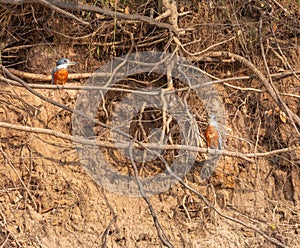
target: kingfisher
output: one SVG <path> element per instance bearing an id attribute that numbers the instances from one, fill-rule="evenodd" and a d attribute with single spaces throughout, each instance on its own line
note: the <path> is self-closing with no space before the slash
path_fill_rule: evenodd
<path id="1" fill-rule="evenodd" d="M 67 81 L 68 77 L 68 72 L 67 67 L 71 65 L 75 65 L 76 63 L 77 62 L 72 62 L 68 59 L 66 58 L 62 58 L 57 61 L 56 66 L 52 71 L 52 84 L 60 85 L 64 85 Z"/>
<path id="2" fill-rule="evenodd" d="M 205 133 L 205 136 L 208 147 L 212 149 L 217 149 L 221 150 L 222 148 L 222 142 L 221 137 L 220 135 L 217 121 L 215 119 L 215 114 L 211 114 L 209 117 L 208 122 L 208 126 Z"/>

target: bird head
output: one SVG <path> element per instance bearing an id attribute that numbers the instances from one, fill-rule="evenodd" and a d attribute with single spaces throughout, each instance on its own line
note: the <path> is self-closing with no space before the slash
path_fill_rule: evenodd
<path id="1" fill-rule="evenodd" d="M 72 62 L 68 59 L 66 58 L 62 58 L 58 60 L 56 64 L 56 68 L 59 69 L 65 68 L 65 70 L 68 66 L 72 65 L 75 65 L 76 63 L 77 62 Z"/>
<path id="2" fill-rule="evenodd" d="M 208 122 L 210 125 L 217 126 L 218 125 L 216 119 L 215 120 L 216 115 L 215 114 L 211 114 L 210 116 L 209 114 Z"/>

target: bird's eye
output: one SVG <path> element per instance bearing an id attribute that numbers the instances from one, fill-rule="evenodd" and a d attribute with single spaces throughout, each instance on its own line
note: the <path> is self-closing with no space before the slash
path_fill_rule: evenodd
<path id="1" fill-rule="evenodd" d="M 64 60 L 64 63 L 67 63 L 67 60 Z"/>

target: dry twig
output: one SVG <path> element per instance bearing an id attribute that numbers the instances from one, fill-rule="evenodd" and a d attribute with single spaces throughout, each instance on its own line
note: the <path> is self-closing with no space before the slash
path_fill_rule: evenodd
<path id="1" fill-rule="evenodd" d="M 206 198 L 195 189 L 187 184 L 179 177 L 175 174 L 174 174 L 167 164 L 166 162 L 165 165 L 167 169 L 167 171 L 179 181 L 184 187 L 188 189 L 192 192 L 196 194 L 207 206 L 212 209 L 219 215 L 224 218 L 239 224 L 253 230 L 254 231 L 258 233 L 271 242 L 279 246 L 280 247 L 287 248 L 289 247 L 282 243 L 278 240 L 268 235 L 264 232 L 258 228 L 252 225 L 246 223 L 233 217 L 227 215 L 223 213 L 209 202 Z"/>
<path id="2" fill-rule="evenodd" d="M 149 17 L 137 14 L 127 14 L 115 11 L 112 11 L 107 9 L 103 9 L 96 6 L 84 4 L 79 4 L 81 3 L 76 4 L 64 2 L 59 2 L 40 0 L 0 0 L 0 3 L 7 4 L 16 4 L 35 3 L 39 3 L 45 6 L 53 9 L 65 15 L 75 19 L 80 22 L 86 25 L 89 25 L 89 23 L 85 22 L 60 8 L 67 9 L 78 11 L 84 11 L 98 13 L 108 17 L 121 19 L 135 21 L 141 21 L 160 28 L 164 28 L 170 30 L 176 34 L 178 31 L 171 25 L 167 23 L 163 23 Z"/>
<path id="3" fill-rule="evenodd" d="M 129 145 L 129 154 L 132 166 L 133 166 L 135 176 L 138 186 L 140 193 L 143 198 L 147 204 L 151 213 L 155 226 L 157 230 L 158 235 L 163 244 L 169 248 L 173 248 L 174 247 L 170 242 L 167 237 L 160 223 L 153 207 L 149 199 L 145 193 L 143 187 L 142 183 L 140 181 L 138 171 L 134 160 L 132 151 L 133 147 L 133 145 L 131 142 Z"/>
<path id="4" fill-rule="evenodd" d="M 130 143 L 126 142 L 118 143 L 99 141 L 96 142 L 92 140 L 86 139 L 79 137 L 61 133 L 53 130 L 33 127 L 23 126 L 0 122 L 0 127 L 13 129 L 21 131 L 50 135 L 66 140 L 72 141 L 77 143 L 108 148 L 120 149 L 129 148 Z M 289 153 L 295 150 L 299 150 L 300 147 L 294 146 L 293 147 L 289 147 L 272 151 L 259 153 L 250 153 L 246 154 L 242 153 L 223 150 L 222 151 L 216 150 L 209 150 L 210 154 L 221 154 L 225 156 L 241 158 L 251 163 L 255 162 L 250 158 L 261 157 L 267 157 L 282 153 Z M 155 150 L 182 150 L 203 153 L 207 153 L 207 148 L 194 147 L 185 145 L 160 145 L 156 143 L 142 143 L 142 147 L 140 143 L 135 143 L 134 146 L 136 148 L 141 148 Z"/>
<path id="5" fill-rule="evenodd" d="M 221 51 L 219 52 L 214 52 L 210 54 L 210 56 L 217 57 L 230 57 L 239 62 L 243 64 L 253 71 L 252 72 L 256 75 L 260 82 L 261 82 L 268 92 L 278 106 L 285 111 L 286 111 L 290 118 L 293 119 L 300 127 L 300 119 L 296 114 L 292 112 L 283 100 L 280 95 L 278 91 L 274 86 L 273 88 L 263 74 L 255 65 L 245 58 L 239 55 L 229 52 Z M 298 129 L 296 128 L 297 132 L 299 133 Z"/>
<path id="6" fill-rule="evenodd" d="M 0 151 L 10 166 L 11 168 L 14 172 L 18 178 L 25 190 L 31 199 L 33 203 L 35 211 L 36 210 L 38 209 L 38 208 L 34 198 L 29 189 L 24 182 L 18 172 L 13 164 L 10 160 L 9 157 L 4 151 L 1 144 L 0 145 Z"/>
<path id="7" fill-rule="evenodd" d="M 58 12 L 71 18 L 85 25 L 89 25 L 89 23 L 82 20 L 76 16 L 66 11 L 59 8 L 49 1 L 43 0 L 0 0 L 0 3 L 5 4 L 16 4 L 16 5 L 28 3 L 39 3 Z"/>

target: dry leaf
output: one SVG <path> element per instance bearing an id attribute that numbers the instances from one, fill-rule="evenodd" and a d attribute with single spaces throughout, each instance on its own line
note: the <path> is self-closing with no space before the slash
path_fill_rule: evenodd
<path id="1" fill-rule="evenodd" d="M 125 15 L 126 14 L 130 14 L 129 7 L 127 5 L 124 10 Z"/>
<path id="2" fill-rule="evenodd" d="M 281 111 L 280 112 L 279 116 L 281 121 L 284 123 L 288 122 L 287 121 L 287 117 L 285 113 L 286 112 Z"/>

